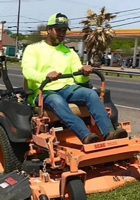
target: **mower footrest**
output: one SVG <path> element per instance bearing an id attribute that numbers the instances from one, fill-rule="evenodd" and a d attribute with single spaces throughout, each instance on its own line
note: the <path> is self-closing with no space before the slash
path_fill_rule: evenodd
<path id="1" fill-rule="evenodd" d="M 130 121 L 124 121 L 126 122 L 121 122 L 119 123 L 120 127 L 124 129 L 129 133 L 131 132 L 131 128 Z"/>

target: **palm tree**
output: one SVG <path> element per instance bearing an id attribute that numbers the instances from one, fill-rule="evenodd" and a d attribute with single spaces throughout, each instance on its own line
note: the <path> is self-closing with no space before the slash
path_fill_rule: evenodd
<path id="1" fill-rule="evenodd" d="M 99 66 L 99 61 L 105 51 L 108 47 L 110 47 L 113 36 L 114 31 L 109 23 L 110 20 L 116 17 L 117 16 L 110 13 L 106 13 L 105 7 L 104 6 L 101 10 L 99 15 L 98 15 L 90 9 L 87 10 L 87 19 L 81 21 L 80 23 L 84 24 L 82 31 L 83 33 L 84 31 L 84 36 L 83 38 L 88 55 L 88 59 L 94 67 L 95 66 Z"/>

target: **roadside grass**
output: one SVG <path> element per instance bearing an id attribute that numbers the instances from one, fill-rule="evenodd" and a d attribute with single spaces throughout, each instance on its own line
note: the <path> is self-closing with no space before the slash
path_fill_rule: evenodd
<path id="1" fill-rule="evenodd" d="M 131 182 L 127 183 L 124 185 L 113 190 L 107 192 L 97 193 L 87 195 L 87 200 L 140 200 L 140 181 L 133 181 L 135 182 Z"/>
<path id="2" fill-rule="evenodd" d="M 102 74 L 105 76 L 113 76 L 118 77 L 131 78 L 140 78 L 140 76 L 138 75 L 125 74 L 121 74 L 114 72 L 115 73 L 109 72 L 103 72 L 102 70 Z"/>
<path id="3" fill-rule="evenodd" d="M 16 66 L 21 66 L 21 62 L 20 61 L 18 62 L 13 62 L 7 61 L 6 63 L 7 65 Z"/>

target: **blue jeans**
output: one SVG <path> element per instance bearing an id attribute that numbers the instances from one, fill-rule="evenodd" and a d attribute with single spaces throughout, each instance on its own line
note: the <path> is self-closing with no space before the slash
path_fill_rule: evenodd
<path id="1" fill-rule="evenodd" d="M 113 130 L 114 130 L 113 126 L 107 112 L 104 107 L 97 93 L 92 89 L 85 88 L 78 85 L 72 85 L 70 86 L 66 86 L 60 90 L 54 91 L 51 90 L 43 91 L 43 99 L 44 109 L 53 110 L 53 111 L 63 122 L 68 128 L 74 132 L 81 141 L 83 141 L 86 136 L 90 134 L 90 132 L 81 118 L 80 118 L 74 114 L 73 114 L 68 105 L 68 103 L 85 104 L 93 117 L 103 137 L 108 133 Z M 36 97 L 35 102 L 36 105 L 38 105 L 38 97 Z"/>

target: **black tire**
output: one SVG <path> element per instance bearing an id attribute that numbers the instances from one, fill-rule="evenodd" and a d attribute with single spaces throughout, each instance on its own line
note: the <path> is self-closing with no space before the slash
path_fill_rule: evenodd
<path id="1" fill-rule="evenodd" d="M 80 179 L 70 179 L 67 184 L 67 187 L 69 195 L 70 200 L 84 200 L 88 199 L 86 197 L 86 195 L 83 183 L 82 182 Z"/>
<path id="2" fill-rule="evenodd" d="M 8 173 L 12 171 L 20 168 L 21 167 L 21 163 L 20 162 L 17 158 L 14 152 L 11 144 L 8 137 L 6 132 L 2 126 L 0 126 L 0 173 Z"/>
<path id="3" fill-rule="evenodd" d="M 49 200 L 47 196 L 42 194 L 42 195 L 39 196 L 39 200 Z"/>

